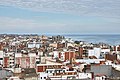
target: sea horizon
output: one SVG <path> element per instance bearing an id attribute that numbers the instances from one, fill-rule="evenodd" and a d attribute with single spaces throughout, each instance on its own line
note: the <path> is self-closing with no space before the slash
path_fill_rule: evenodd
<path id="1" fill-rule="evenodd" d="M 73 40 L 74 41 L 84 41 L 90 43 L 105 43 L 111 45 L 120 45 L 120 34 L 82 34 L 78 33 L 80 34 L 76 33 L 65 33 L 67 34 L 63 33 L 26 33 L 28 34 L 24 33 L 7 33 L 9 36 L 9 34 L 22 35 L 37 35 L 42 36 L 40 35 L 50 36 L 48 37 L 53 36 L 57 36 L 58 35 L 65 36 L 65 38 L 69 38 Z"/>

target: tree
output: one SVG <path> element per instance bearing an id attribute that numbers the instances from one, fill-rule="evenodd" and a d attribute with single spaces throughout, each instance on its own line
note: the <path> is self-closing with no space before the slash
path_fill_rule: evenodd
<path id="1" fill-rule="evenodd" d="M 79 44 L 80 42 L 79 41 L 75 41 L 74 43 Z"/>

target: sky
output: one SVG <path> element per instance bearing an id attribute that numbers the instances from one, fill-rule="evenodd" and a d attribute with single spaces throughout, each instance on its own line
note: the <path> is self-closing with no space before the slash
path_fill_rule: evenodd
<path id="1" fill-rule="evenodd" d="M 74 34 L 116 34 L 120 34 L 120 0 L 0 0 L 0 33 L 21 33 L 19 34 L 28 33 L 38 33 L 36 34 L 45 33 L 52 33 L 69 34 L 67 33 Z"/>

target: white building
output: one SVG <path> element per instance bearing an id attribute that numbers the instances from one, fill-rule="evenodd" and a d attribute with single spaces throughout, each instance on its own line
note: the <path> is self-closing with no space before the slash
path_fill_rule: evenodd
<path id="1" fill-rule="evenodd" d="M 105 54 L 110 53 L 110 49 L 101 49 L 101 53 Z"/>
<path id="2" fill-rule="evenodd" d="M 40 74 L 39 72 L 38 80 L 46 80 L 48 76 L 48 73 L 42 72 Z"/>
<path id="3" fill-rule="evenodd" d="M 9 80 L 22 80 L 18 77 L 11 77 L 9 78 L 7 79 Z"/>
<path id="4" fill-rule="evenodd" d="M 57 51 L 53 51 L 53 55 L 54 57 L 52 58 L 58 58 L 59 56 L 59 52 Z"/>
<path id="5" fill-rule="evenodd" d="M 105 61 L 105 59 L 76 59 L 77 64 L 79 62 L 88 64 L 93 63 L 100 63 L 100 61 Z"/>
<path id="6" fill-rule="evenodd" d="M 97 48 L 93 48 L 95 49 L 88 50 L 88 56 L 96 56 L 94 57 L 99 58 L 104 55 L 108 53 L 110 53 L 110 49 L 105 49 Z"/>
<path id="7" fill-rule="evenodd" d="M 95 49 L 88 50 L 88 56 L 96 56 L 94 57 L 98 58 L 100 57 L 101 49 L 102 48 L 93 48 Z"/>
<path id="8" fill-rule="evenodd" d="M 32 42 L 28 43 L 28 48 L 40 48 L 42 44 L 39 42 Z"/>
<path id="9" fill-rule="evenodd" d="M 0 51 L 0 67 L 3 63 L 3 51 Z"/>
<path id="10" fill-rule="evenodd" d="M 92 73 L 78 73 L 78 79 L 91 79 L 92 80 Z"/>
<path id="11" fill-rule="evenodd" d="M 95 80 L 106 80 L 106 76 L 104 75 L 97 75 L 96 77 L 95 75 Z"/>

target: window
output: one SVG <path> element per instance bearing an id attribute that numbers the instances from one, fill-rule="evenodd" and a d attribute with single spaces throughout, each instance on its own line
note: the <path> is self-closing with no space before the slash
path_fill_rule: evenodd
<path id="1" fill-rule="evenodd" d="M 42 80 L 42 77 L 41 78 Z"/>
<path id="2" fill-rule="evenodd" d="M 9 60 L 13 60 L 15 59 L 11 59 Z"/>
<path id="3" fill-rule="evenodd" d="M 10 62 L 10 64 L 14 64 L 14 62 Z"/>
<path id="4" fill-rule="evenodd" d="M 48 73 L 48 71 L 45 72 Z"/>
<path id="5" fill-rule="evenodd" d="M 103 77 L 102 77 L 102 80 L 105 78 Z"/>
<path id="6" fill-rule="evenodd" d="M 57 73 L 57 70 L 53 71 L 56 73 Z"/>
<path id="7" fill-rule="evenodd" d="M 46 77 L 43 78 L 46 79 Z"/>
<path id="8" fill-rule="evenodd" d="M 41 61 L 36 61 L 36 64 L 39 64 L 40 62 Z"/>
<path id="9" fill-rule="evenodd" d="M 0 58 L 0 60 L 3 60 L 3 58 Z"/>
<path id="10" fill-rule="evenodd" d="M 49 72 L 52 73 L 52 71 Z"/>
<path id="11" fill-rule="evenodd" d="M 59 72 L 60 74 L 60 69 Z"/>
<path id="12" fill-rule="evenodd" d="M 9 67 L 12 68 L 11 64 Z"/>

